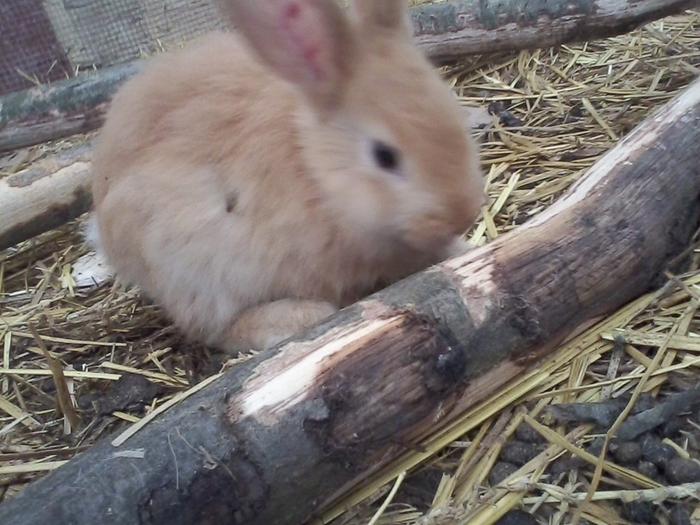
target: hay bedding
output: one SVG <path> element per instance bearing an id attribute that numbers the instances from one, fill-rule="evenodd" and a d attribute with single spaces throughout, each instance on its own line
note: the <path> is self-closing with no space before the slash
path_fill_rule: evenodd
<path id="1" fill-rule="evenodd" d="M 468 415 L 393 471 L 370 483 L 325 516 L 339 523 L 408 524 L 493 523 L 505 514 L 509 523 L 689 523 L 690 515 L 700 524 L 698 460 L 700 456 L 700 403 L 683 400 L 679 411 L 650 432 L 625 442 L 610 442 L 603 462 L 599 457 L 604 434 L 631 398 L 637 401 L 627 417 L 639 417 L 638 411 L 673 399 L 674 393 L 696 388 L 700 377 L 700 270 L 696 249 L 690 273 L 673 278 L 665 288 L 637 300 L 563 346 L 547 362 Z M 79 221 L 0 253 L 0 500 L 16 494 L 25 484 L 60 465 L 105 434 L 130 426 L 223 367 L 226 357 L 199 346 L 186 344 L 155 306 L 144 301 L 135 290 L 124 290 L 109 283 L 85 288 L 77 286 L 71 268 L 88 251 L 81 239 Z M 473 58 L 444 71 L 464 104 L 481 108 L 484 128 L 479 132 L 490 203 L 469 236 L 478 245 L 489 241 L 545 209 L 621 137 L 700 74 L 700 12 L 661 20 L 628 35 L 603 41 L 497 57 Z M 0 176 L 13 173 L 41 157 L 89 137 L 80 137 L 0 157 Z M 582 407 L 554 407 L 565 403 L 587 403 Z M 524 509 L 533 515 L 519 514 L 512 509 Z"/>

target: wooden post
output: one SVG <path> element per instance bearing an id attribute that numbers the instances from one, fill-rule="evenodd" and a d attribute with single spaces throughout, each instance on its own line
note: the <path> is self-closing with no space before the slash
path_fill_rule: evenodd
<path id="1" fill-rule="evenodd" d="M 606 154 L 566 197 L 518 229 L 488 245 L 409 278 L 342 311 L 318 327 L 221 375 L 137 431 L 103 442 L 27 488 L 22 494 L 0 506 L 0 522 L 16 525 L 73 524 L 206 524 L 295 525 L 313 520 L 328 505 L 479 402 L 497 393 L 508 382 L 542 360 L 564 336 L 591 319 L 608 313 L 660 283 L 670 261 L 685 250 L 700 221 L 700 79 Z"/>

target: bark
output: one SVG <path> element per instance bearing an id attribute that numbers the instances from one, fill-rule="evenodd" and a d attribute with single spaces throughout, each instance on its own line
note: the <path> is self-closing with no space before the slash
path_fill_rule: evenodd
<path id="1" fill-rule="evenodd" d="M 465 55 L 501 52 L 556 45 L 567 42 L 605 37 L 626 32 L 646 22 L 698 5 L 698 0 L 530 0 L 455 0 L 448 2 L 413 7 L 411 13 L 418 45 L 436 62 L 446 62 Z M 118 86 L 141 68 L 143 63 L 137 62 L 105 69 L 100 72 L 6 96 L 0 99 L 0 152 L 95 129 L 101 125 L 103 113 Z"/>
<path id="2" fill-rule="evenodd" d="M 700 221 L 700 83 L 696 82 L 602 158 L 568 195 L 539 216 L 497 241 L 409 278 L 345 310 L 315 328 L 231 370 L 165 412 L 130 437 L 103 442 L 27 488 L 23 493 L 0 507 L 0 524 L 37 525 L 48 523 L 94 524 L 298 524 L 313 520 L 327 506 L 403 454 L 420 446 L 422 439 L 447 426 L 470 407 L 497 393 L 504 384 L 535 366 L 570 332 L 658 285 L 670 262 L 684 252 Z"/>
<path id="3" fill-rule="evenodd" d="M 36 163 L 26 170 L 0 179 L 0 250 L 59 226 L 87 211 L 91 204 L 90 181 L 90 145 L 84 145 L 44 159 Z"/>

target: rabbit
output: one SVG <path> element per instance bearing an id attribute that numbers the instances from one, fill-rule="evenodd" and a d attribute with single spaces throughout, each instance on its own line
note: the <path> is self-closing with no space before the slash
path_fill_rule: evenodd
<path id="1" fill-rule="evenodd" d="M 485 198 L 476 143 L 465 129 L 457 98 L 413 42 L 408 6 L 401 0 L 354 0 L 346 10 L 331 0 L 222 0 L 222 12 L 238 30 L 211 33 L 181 49 L 153 58 L 144 70 L 121 87 L 113 99 L 94 152 L 94 214 L 101 247 L 119 280 L 139 287 L 152 300 L 159 304 L 188 338 L 222 349 L 266 349 L 295 335 L 362 297 L 465 249 L 461 236 L 475 222 Z"/>

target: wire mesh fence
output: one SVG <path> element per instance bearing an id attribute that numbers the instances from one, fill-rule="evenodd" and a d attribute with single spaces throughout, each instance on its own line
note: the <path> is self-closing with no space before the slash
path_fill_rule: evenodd
<path id="1" fill-rule="evenodd" d="M 0 95 L 34 85 L 72 76 L 85 69 L 112 65 L 130 60 L 181 44 L 208 31 L 224 27 L 214 0 L 1 0 L 0 5 Z"/>
<path id="2" fill-rule="evenodd" d="M 0 5 L 0 94 L 23 89 L 37 83 L 41 83 L 66 77 L 71 71 L 71 66 L 61 44 L 57 39 L 41 0 L 1 0 Z"/>

